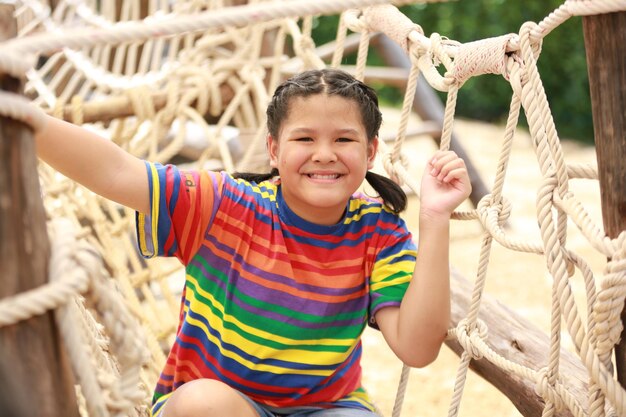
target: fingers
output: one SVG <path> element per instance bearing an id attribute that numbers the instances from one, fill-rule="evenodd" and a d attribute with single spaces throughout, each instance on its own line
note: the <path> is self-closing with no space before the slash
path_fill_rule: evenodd
<path id="1" fill-rule="evenodd" d="M 457 179 L 462 179 L 467 177 L 467 170 L 465 164 L 465 162 L 452 151 L 437 151 L 429 161 L 427 169 L 431 176 L 435 177 L 439 181 L 445 183 L 449 183 Z"/>

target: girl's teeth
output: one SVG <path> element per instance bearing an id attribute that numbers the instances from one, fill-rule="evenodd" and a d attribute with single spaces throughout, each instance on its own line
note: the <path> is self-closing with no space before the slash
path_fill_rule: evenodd
<path id="1" fill-rule="evenodd" d="M 338 178 L 339 175 L 337 174 L 330 174 L 326 175 L 316 174 L 312 174 L 308 175 L 312 178 L 317 179 L 334 179 Z"/>

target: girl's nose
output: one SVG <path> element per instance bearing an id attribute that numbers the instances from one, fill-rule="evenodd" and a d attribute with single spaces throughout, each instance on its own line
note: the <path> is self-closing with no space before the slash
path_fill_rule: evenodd
<path id="1" fill-rule="evenodd" d="M 313 161 L 321 163 L 325 163 L 334 162 L 338 159 L 333 148 L 331 144 L 317 143 L 315 147 L 314 152 L 312 156 Z"/>

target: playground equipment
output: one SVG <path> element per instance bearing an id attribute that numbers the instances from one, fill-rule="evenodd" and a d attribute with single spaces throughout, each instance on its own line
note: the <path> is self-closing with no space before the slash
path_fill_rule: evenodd
<path id="1" fill-rule="evenodd" d="M 430 86 L 448 94 L 439 132 L 441 148 L 451 147 L 456 94 L 468 78 L 489 73 L 500 74 L 512 84 L 512 99 L 493 188 L 471 211 L 455 213 L 455 219 L 480 222 L 484 230 L 478 269 L 470 286 L 455 275 L 455 305 L 468 305 L 455 319 L 448 344 L 463 353 L 449 414 L 458 414 L 465 377 L 472 360 L 487 378 L 491 377 L 525 415 L 567 415 L 626 415 L 626 394 L 619 382 L 620 367 L 624 365 L 623 347 L 617 347 L 617 376 L 611 359 L 623 326 L 620 320 L 626 288 L 626 235 L 624 231 L 624 118 L 624 1 L 569 0 L 539 23 L 526 22 L 517 33 L 463 44 L 432 34 L 426 37 L 419 25 L 382 0 L 338 0 L 259 2 L 239 6 L 207 1 L 100 2 L 60 0 L 51 5 L 32 0 L 16 3 L 14 21 L 17 36 L 0 44 L 0 113 L 7 118 L 0 123 L 0 207 L 2 268 L 8 278 L 0 291 L 0 375 L 10 375 L 16 386 L 30 386 L 40 405 L 23 401 L 13 415 L 110 415 L 145 415 L 149 395 L 176 328 L 178 301 L 173 285 L 180 267 L 170 260 L 143 262 L 134 248 L 133 213 L 88 192 L 45 166 L 36 166 L 29 129 L 38 129 L 38 113 L 24 102 L 31 101 L 45 111 L 97 130 L 139 157 L 161 162 L 193 154 L 185 162 L 213 169 L 263 171 L 266 167 L 263 114 L 269 95 L 282 77 L 306 68 L 341 65 L 348 32 L 358 33 L 357 64 L 350 69 L 361 80 L 374 74 L 366 65 L 368 46 L 375 33 L 383 33 L 404 51 L 409 64 L 402 115 L 392 146 L 381 146 L 381 161 L 389 175 L 417 193 L 419 182 L 407 171 L 407 158 L 401 154 L 421 73 Z M 516 362 L 496 351 L 487 331 L 498 322 L 479 317 L 492 244 L 544 256 L 553 284 L 552 327 L 544 358 L 532 364 Z M 543 38 L 571 16 L 585 16 L 596 140 L 601 168 L 566 164 L 537 69 Z M 520 110 L 526 113 L 544 183 L 537 195 L 538 241 L 522 241 L 501 227 L 513 210 L 502 190 Z M 594 224 L 567 184 L 574 178 L 599 179 L 603 188 L 605 228 Z M 569 218 L 594 248 L 609 259 L 603 276 L 592 273 L 586 262 L 569 248 L 566 227 Z M 316 46 L 310 36 L 314 15 L 338 13 L 342 16 L 334 44 Z M 585 319 L 574 303 L 569 280 L 578 275 L 585 281 L 588 311 Z M 561 352 L 561 326 L 571 335 L 577 361 Z M 608 52 L 595 44 L 607 44 L 601 33 L 610 33 L 623 41 L 612 42 Z M 565 371 L 584 375 L 588 383 L 576 386 Z M 595 73 L 613 74 L 613 85 Z M 53 240 L 47 244 L 46 220 Z M 403 397 L 406 386 L 401 382 L 398 398 Z M 392 415 L 400 415 L 400 399 Z M 73 376 L 80 387 L 74 395 Z M 42 183 L 43 207 L 37 181 Z M 27 80 L 23 92 L 19 78 Z"/>

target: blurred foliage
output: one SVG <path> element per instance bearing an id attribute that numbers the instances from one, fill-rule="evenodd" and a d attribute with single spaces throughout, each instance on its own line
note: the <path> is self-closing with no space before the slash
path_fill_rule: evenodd
<path id="1" fill-rule="evenodd" d="M 545 37 L 538 63 L 540 74 L 559 135 L 589 143 L 593 143 L 593 129 L 582 25 L 582 18 L 571 18 Z M 439 3 L 416 4 L 402 7 L 401 11 L 413 21 L 422 27 L 426 36 L 436 32 L 450 39 L 466 42 L 513 33 L 518 33 L 522 24 L 528 21 L 539 22 L 562 4 L 562 0 L 529 1 L 519 0 L 462 0 Z M 459 92 L 456 114 L 461 117 L 481 120 L 493 123 L 505 123 L 511 97 L 510 83 L 496 75 L 486 75 L 470 79 Z M 316 44 L 319 45 L 335 39 L 338 17 L 330 16 L 317 19 L 313 34 Z M 379 92 L 382 103 L 401 106 L 402 93 L 390 87 L 374 86 Z M 370 51 L 368 65 L 384 65 L 374 51 Z M 354 55 L 343 59 L 346 64 L 354 64 Z M 520 123 L 527 123 L 522 115 Z"/>

